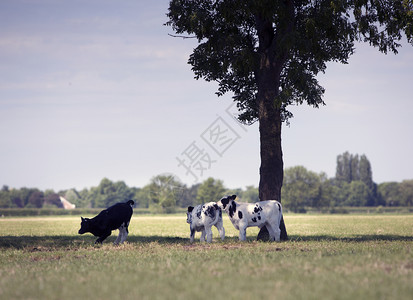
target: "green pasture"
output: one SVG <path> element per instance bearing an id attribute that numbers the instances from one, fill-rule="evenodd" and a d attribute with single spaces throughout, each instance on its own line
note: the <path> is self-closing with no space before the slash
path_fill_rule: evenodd
<path id="1" fill-rule="evenodd" d="M 199 243 L 200 232 L 196 234 L 197 242 L 189 244 L 189 227 L 184 216 L 134 216 L 131 221 L 128 243 L 120 246 L 112 246 L 117 231 L 100 246 L 93 246 L 95 238 L 91 234 L 77 235 L 81 218 L 71 216 L 51 217 L 0 218 L 0 299 L 263 299 L 413 299 L 413 215 L 287 215 L 284 220 L 291 240 L 279 243 L 255 242 L 257 229 L 251 228 L 247 230 L 248 242 L 238 242 L 238 233 L 224 215 L 224 221 L 227 237 L 224 243 L 220 241 L 215 227 L 213 244 Z"/>

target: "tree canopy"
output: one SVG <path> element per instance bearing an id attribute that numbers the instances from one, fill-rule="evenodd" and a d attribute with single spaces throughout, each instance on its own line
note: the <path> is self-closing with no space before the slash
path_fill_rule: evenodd
<path id="1" fill-rule="evenodd" d="M 413 6 L 412 1 L 402 0 L 383 1 L 369 0 L 317 0 L 254 1 L 244 0 L 221 1 L 195 0 L 172 0 L 170 4 L 167 23 L 179 34 L 195 35 L 200 44 L 195 48 L 188 61 L 191 65 L 197 79 L 202 78 L 208 81 L 217 81 L 219 85 L 217 94 L 222 95 L 231 91 L 241 113 L 239 119 L 246 122 L 255 122 L 259 117 L 258 97 L 260 80 L 265 73 L 260 72 L 271 63 L 279 74 L 279 78 L 271 76 L 270 84 L 278 89 L 275 101 L 281 106 L 283 119 L 288 119 L 291 115 L 287 108 L 291 104 L 300 104 L 305 103 L 317 107 L 324 103 L 322 96 L 325 89 L 320 86 L 316 77 L 318 73 L 326 71 L 326 63 L 330 61 L 345 63 L 354 51 L 354 41 L 364 41 L 386 53 L 390 51 L 396 53 L 404 32 L 409 43 L 413 43 Z"/>

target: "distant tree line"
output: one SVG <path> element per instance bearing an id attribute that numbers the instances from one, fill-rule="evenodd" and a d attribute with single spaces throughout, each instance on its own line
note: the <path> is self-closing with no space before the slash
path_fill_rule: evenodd
<path id="1" fill-rule="evenodd" d="M 76 208 L 105 208 L 128 199 L 133 199 L 136 203 L 136 207 L 147 208 L 155 212 L 173 212 L 176 207 L 187 207 L 187 206 L 210 201 L 218 201 L 224 194 L 232 192 L 243 193 L 243 198 L 247 201 L 258 201 L 258 189 L 250 185 L 244 189 L 230 190 L 226 188 L 221 180 L 210 178 L 201 183 L 193 185 L 189 187 L 178 180 L 175 176 L 162 174 L 152 178 L 149 184 L 141 188 L 133 187 L 129 187 L 122 181 L 115 182 L 106 178 L 102 179 L 98 186 L 88 189 L 86 188 L 79 191 L 75 189 L 64 190 L 57 192 L 50 190 L 42 191 L 36 188 L 28 188 L 14 189 L 4 185 L 0 191 L 0 208 L 63 208 L 60 198 L 61 196 L 76 206 Z"/>
<path id="2" fill-rule="evenodd" d="M 50 190 L 43 191 L 33 188 L 12 189 L 7 186 L 3 186 L 0 192 L 0 208 L 42 208 L 63 207 L 59 197 L 62 196 L 78 208 L 106 208 L 116 203 L 131 199 L 135 200 L 136 207 L 147 208 L 154 212 L 173 212 L 178 207 L 184 207 L 212 201 L 217 201 L 225 194 L 237 194 L 240 201 L 249 202 L 259 201 L 258 188 L 251 185 L 244 188 L 230 189 L 225 186 L 222 180 L 209 178 L 202 182 L 191 186 L 184 185 L 176 176 L 169 174 L 162 174 L 152 178 L 148 184 L 141 188 L 129 187 L 122 181 L 114 182 L 106 178 L 102 179 L 98 186 L 78 191 L 74 189 L 65 190 L 57 192 Z M 413 206 L 413 180 L 405 180 L 401 182 L 387 182 L 377 185 L 372 178 L 372 167 L 366 155 L 355 155 L 345 152 L 337 157 L 336 177 L 330 178 L 324 173 L 316 173 L 300 166 L 284 169 L 284 184 L 282 188 L 282 202 L 285 208 L 295 212 L 300 212 L 310 207 L 319 208 L 350 206 Z"/>
<path id="3" fill-rule="evenodd" d="M 405 180 L 400 183 L 396 182 L 387 182 L 377 185 L 372 178 L 372 168 L 368 158 L 364 155 L 354 155 L 347 152 L 337 156 L 336 176 L 329 179 L 325 173 L 318 174 L 308 170 L 302 166 L 298 166 L 286 169 L 284 173 L 284 184 L 282 190 L 282 200 L 284 205 L 294 211 L 298 211 L 302 210 L 306 207 L 313 207 L 317 208 L 328 207 L 357 206 L 413 206 L 413 180 Z"/>

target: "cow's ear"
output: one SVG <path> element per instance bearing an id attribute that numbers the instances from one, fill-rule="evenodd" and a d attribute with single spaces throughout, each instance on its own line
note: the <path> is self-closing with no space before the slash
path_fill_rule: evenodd
<path id="1" fill-rule="evenodd" d="M 193 211 L 194 207 L 190 206 L 188 206 L 188 212 L 192 212 Z"/>
<path id="2" fill-rule="evenodd" d="M 223 198 L 220 200 L 222 204 L 224 209 L 225 209 L 225 208 L 228 204 L 230 200 L 229 197 L 224 197 L 226 198 Z"/>
<path id="3" fill-rule="evenodd" d="M 232 195 L 230 198 L 233 200 L 235 200 L 237 196 L 236 195 Z"/>
<path id="4" fill-rule="evenodd" d="M 84 218 L 82 216 L 81 219 L 82 223 L 84 220 Z"/>

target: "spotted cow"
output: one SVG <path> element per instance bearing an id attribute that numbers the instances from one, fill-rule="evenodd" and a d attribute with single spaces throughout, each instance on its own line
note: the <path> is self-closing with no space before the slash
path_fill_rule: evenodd
<path id="1" fill-rule="evenodd" d="M 123 243 L 126 239 L 128 235 L 128 228 L 131 217 L 133 213 L 133 209 L 132 208 L 134 204 L 134 200 L 130 200 L 125 203 L 118 203 L 102 211 L 96 216 L 90 219 L 81 217 L 81 227 L 78 233 L 83 234 L 89 232 L 98 237 L 94 244 L 100 243 L 101 244 L 107 237 L 111 235 L 112 230 L 119 229 L 119 234 L 117 238 L 114 243 L 115 244 Z"/>
<path id="2" fill-rule="evenodd" d="M 232 223 L 237 230 L 239 230 L 239 240 L 244 241 L 246 240 L 246 228 L 256 226 L 260 228 L 267 226 L 271 241 L 280 241 L 280 224 L 282 216 L 282 206 L 278 201 L 272 200 L 262 201 L 255 203 L 243 203 L 235 201 L 236 195 L 231 196 L 227 196 L 218 201 L 217 204 L 220 208 L 226 211 Z"/>
<path id="3" fill-rule="evenodd" d="M 212 242 L 212 231 L 211 229 L 213 225 L 218 229 L 221 239 L 224 240 L 225 236 L 225 230 L 223 226 L 222 212 L 215 202 L 208 202 L 210 203 L 201 204 L 194 207 L 190 206 L 188 207 L 187 216 L 187 221 L 190 225 L 190 242 L 192 243 L 194 240 L 195 232 L 202 232 L 200 240 L 201 242 L 205 241 L 205 234 L 206 236 L 206 240 L 208 243 Z"/>

